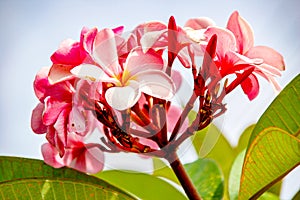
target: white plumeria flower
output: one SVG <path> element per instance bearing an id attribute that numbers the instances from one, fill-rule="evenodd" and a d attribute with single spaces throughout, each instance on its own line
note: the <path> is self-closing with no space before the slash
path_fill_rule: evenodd
<path id="1" fill-rule="evenodd" d="M 94 41 L 91 56 L 94 60 L 95 64 L 82 64 L 72 69 L 71 73 L 81 78 L 87 78 L 94 81 L 111 82 L 116 86 L 108 88 L 105 95 L 108 104 L 112 107 L 118 110 L 124 110 L 129 108 L 136 104 L 140 97 L 142 92 L 155 97 L 168 100 L 173 97 L 175 90 L 175 86 L 171 78 L 163 71 L 164 65 L 163 59 L 153 50 L 149 50 L 145 54 L 140 46 L 131 50 L 122 68 L 119 63 L 118 58 L 118 54 L 115 33 L 110 29 L 103 29 L 97 33 L 97 35 Z"/>

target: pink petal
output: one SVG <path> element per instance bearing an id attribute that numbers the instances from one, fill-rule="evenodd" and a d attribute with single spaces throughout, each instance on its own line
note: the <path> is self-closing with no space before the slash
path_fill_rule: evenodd
<path id="1" fill-rule="evenodd" d="M 275 92 L 279 93 L 280 92 L 282 88 L 281 87 L 275 79 L 274 77 L 270 76 L 271 77 L 267 77 L 269 78 L 269 82 L 271 82 L 275 91 Z"/>
<path id="2" fill-rule="evenodd" d="M 244 92 L 248 97 L 250 101 L 257 97 L 257 96 L 259 92 L 259 84 L 257 79 L 255 75 L 251 74 L 241 83 L 241 86 Z"/>
<path id="3" fill-rule="evenodd" d="M 61 141 L 61 140 L 58 136 L 56 129 L 55 130 L 54 126 L 48 126 L 48 128 L 46 136 L 47 141 L 57 150 L 61 158 L 65 153 L 65 142 Z"/>
<path id="4" fill-rule="evenodd" d="M 124 30 L 124 26 L 121 26 L 117 27 L 111 30 L 114 32 L 114 33 L 119 35 L 122 34 L 123 30 Z"/>
<path id="5" fill-rule="evenodd" d="M 173 130 L 181 114 L 182 111 L 183 110 L 178 107 L 171 105 L 167 113 L 168 132 L 171 133 Z M 185 119 L 182 123 L 182 125 L 179 131 L 179 133 L 183 133 L 186 129 L 188 126 L 188 119 Z"/>
<path id="6" fill-rule="evenodd" d="M 133 35 L 135 35 L 138 41 L 136 42 L 140 42 L 139 41 L 145 33 L 159 31 L 168 29 L 166 28 L 168 27 L 164 24 L 160 22 L 154 21 L 150 22 L 149 22 L 138 25 L 132 32 Z"/>
<path id="7" fill-rule="evenodd" d="M 247 21 L 243 18 L 241 17 L 237 11 L 236 11 L 234 12 L 233 12 L 228 21 L 227 25 L 227 29 L 229 29 L 235 35 L 238 49 L 238 52 L 242 54 L 246 53 L 249 49 L 253 47 L 254 43 L 254 36 L 253 31 L 251 27 Z"/>
<path id="8" fill-rule="evenodd" d="M 71 132 L 80 133 L 85 131 L 86 129 L 86 123 L 85 118 L 78 108 L 75 106 L 73 106 L 71 111 L 69 115 L 69 121 L 68 126 L 69 124 L 68 131 Z"/>
<path id="9" fill-rule="evenodd" d="M 221 60 L 225 58 L 226 53 L 230 51 L 235 51 L 236 49 L 236 41 L 234 36 L 233 33 L 226 29 L 224 29 L 216 27 L 209 27 L 204 33 L 207 38 L 207 42 L 215 33 L 217 36 L 217 43 L 216 52 L 218 56 Z"/>
<path id="10" fill-rule="evenodd" d="M 172 98 L 174 96 L 176 89 L 175 90 L 175 85 L 173 81 L 167 74 L 162 71 L 158 70 L 148 70 L 137 73 L 135 76 L 135 80 L 139 82 L 139 87 L 141 91 L 149 95 L 159 98 L 168 100 Z"/>
<path id="11" fill-rule="evenodd" d="M 189 56 L 187 48 L 185 48 L 180 51 L 179 52 L 177 56 L 182 65 L 186 68 L 190 68 L 192 65 L 190 56 Z"/>
<path id="12" fill-rule="evenodd" d="M 68 80 L 74 78 L 73 74 L 69 71 L 74 67 L 71 65 L 53 64 L 50 69 L 49 73 L 48 78 L 50 84 L 54 84 L 63 81 Z"/>
<path id="13" fill-rule="evenodd" d="M 57 119 L 61 112 L 69 106 L 71 105 L 68 103 L 56 100 L 50 97 L 49 97 L 45 99 L 45 106 L 43 116 L 43 123 L 48 126 L 49 125 L 51 125 L 55 123 Z"/>
<path id="14" fill-rule="evenodd" d="M 32 129 L 35 133 L 40 134 L 46 133 L 47 129 L 47 126 L 44 125 L 42 119 L 42 117 L 44 109 L 44 104 L 40 103 L 33 109 L 31 119 L 31 127 Z"/>
<path id="15" fill-rule="evenodd" d="M 149 49 L 153 48 L 153 49 L 165 47 L 167 46 L 167 41 L 158 41 L 160 40 L 164 37 L 167 32 L 167 31 L 165 28 L 164 30 L 148 32 L 143 35 L 140 40 L 142 48 L 143 48 L 143 52 L 147 52 Z"/>
<path id="16" fill-rule="evenodd" d="M 98 29 L 96 28 L 89 29 L 84 27 L 82 30 L 81 34 L 81 38 L 80 43 L 81 41 L 81 46 L 84 48 L 87 53 L 91 54 L 93 49 L 93 44 L 96 36 L 98 32 Z"/>
<path id="17" fill-rule="evenodd" d="M 275 91 L 275 92 L 279 93 L 281 90 L 281 88 L 277 81 L 275 80 L 274 75 L 275 74 L 271 74 L 267 72 L 261 70 L 259 69 L 267 64 L 263 64 L 259 66 L 255 69 L 255 73 L 256 73 L 264 78 L 271 83 Z"/>
<path id="18" fill-rule="evenodd" d="M 70 82 L 67 81 L 59 82 L 55 84 L 51 85 L 48 80 L 49 68 L 45 67 L 44 66 L 37 74 L 34 81 L 34 89 L 35 93 L 39 100 L 43 103 L 45 98 L 48 96 L 50 96 L 55 99 L 58 99 L 62 101 L 71 101 L 73 92 L 73 87 Z"/>
<path id="19" fill-rule="evenodd" d="M 41 68 L 36 75 L 34 82 L 34 90 L 37 97 L 41 102 L 43 102 L 46 95 L 47 88 L 50 85 L 48 79 L 49 69 L 51 68 L 45 67 L 43 68 Z"/>
<path id="20" fill-rule="evenodd" d="M 260 71 L 268 76 L 281 76 L 281 72 L 276 68 L 273 67 L 273 66 L 263 63 L 264 64 L 256 65 L 256 70 L 254 71 Z"/>
<path id="21" fill-rule="evenodd" d="M 86 146 L 81 147 L 81 150 L 75 149 L 75 151 L 71 150 L 66 153 L 66 157 L 71 156 L 73 158 L 70 163 L 67 163 L 68 166 L 75 169 L 80 171 L 86 173 L 94 174 L 102 170 L 104 166 L 104 155 L 102 151 L 98 148 L 96 144 L 95 145 L 91 144 L 87 144 Z M 74 154 L 72 155 L 69 154 Z"/>
<path id="22" fill-rule="evenodd" d="M 204 29 L 205 29 L 209 26 L 215 26 L 215 22 L 211 19 L 206 17 L 201 17 L 197 18 L 194 18 L 190 19 L 185 23 L 184 27 L 189 27 L 195 30 Z"/>
<path id="23" fill-rule="evenodd" d="M 55 64 L 76 65 L 81 64 L 84 58 L 83 57 L 81 54 L 81 50 L 80 43 L 76 41 L 70 39 L 66 39 L 68 40 L 63 41 L 60 46 L 58 50 L 52 54 L 51 59 L 51 61 Z"/>
<path id="24" fill-rule="evenodd" d="M 59 115 L 54 125 L 54 127 L 57 133 L 58 140 L 60 140 L 65 147 L 67 144 L 67 137 L 68 131 L 67 133 L 68 119 L 70 111 L 70 108 L 65 108 Z"/>
<path id="25" fill-rule="evenodd" d="M 178 91 L 181 86 L 182 82 L 182 76 L 180 72 L 176 70 L 172 70 L 171 77 L 171 78 L 174 82 L 176 88 L 176 92 Z"/>
<path id="26" fill-rule="evenodd" d="M 138 83 L 134 81 L 130 81 L 129 85 L 124 87 L 112 87 L 107 90 L 105 94 L 105 97 L 108 104 L 115 109 L 120 110 L 125 110 L 131 107 L 136 104 L 136 103 L 139 99 L 141 95 L 141 92 L 140 92 Z"/>
<path id="27" fill-rule="evenodd" d="M 45 163 L 55 168 L 60 168 L 64 166 L 65 166 L 63 161 L 55 147 L 48 143 L 46 143 L 42 145 L 42 153 L 44 160 Z"/>
<path id="28" fill-rule="evenodd" d="M 251 48 L 245 55 L 250 58 L 259 58 L 263 59 L 264 63 L 265 63 L 279 70 L 285 70 L 285 65 L 284 61 L 283 56 L 273 49 L 269 47 L 263 46 L 256 46 L 252 48 Z"/>
<path id="29" fill-rule="evenodd" d="M 115 36 L 114 32 L 110 29 L 104 29 L 100 31 L 99 31 L 96 36 L 94 42 L 94 46 L 92 55 L 97 64 L 99 64 L 102 69 L 108 74 L 112 76 L 117 75 L 121 72 L 120 69 L 121 71 L 118 61 L 118 56 L 116 43 Z"/>
<path id="30" fill-rule="evenodd" d="M 162 70 L 163 68 L 163 60 L 161 56 L 157 54 L 154 50 L 150 49 L 147 53 L 144 53 L 140 47 L 133 49 L 128 56 L 125 64 L 124 71 L 128 71 L 130 74 L 132 76 L 140 71 L 149 70 Z"/>

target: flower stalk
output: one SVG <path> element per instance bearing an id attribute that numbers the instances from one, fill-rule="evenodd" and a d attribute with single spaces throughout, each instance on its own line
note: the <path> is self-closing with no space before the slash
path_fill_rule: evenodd
<path id="1" fill-rule="evenodd" d="M 182 186 L 186 194 L 190 200 L 200 200 L 202 199 L 200 195 L 198 194 L 197 190 L 192 182 L 192 181 L 185 170 L 181 162 L 176 153 L 174 153 L 167 159 L 170 164 L 171 167 L 175 174 Z"/>

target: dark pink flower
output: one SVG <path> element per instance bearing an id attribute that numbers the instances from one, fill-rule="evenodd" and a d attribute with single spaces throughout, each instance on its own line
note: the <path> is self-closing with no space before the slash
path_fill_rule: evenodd
<path id="1" fill-rule="evenodd" d="M 227 28 L 233 33 L 236 39 L 236 45 L 238 53 L 247 57 L 253 60 L 261 61 L 255 64 L 254 74 L 248 78 L 248 80 L 244 81 L 241 85 L 244 91 L 248 96 L 250 100 L 256 97 L 256 93 L 255 91 L 259 86 L 256 76 L 254 75 L 256 74 L 261 76 L 273 84 L 274 88 L 278 91 L 281 89 L 274 77 L 281 75 L 280 71 L 283 71 L 285 68 L 285 64 L 282 55 L 273 49 L 269 47 L 263 46 L 254 46 L 254 35 L 252 29 L 249 24 L 245 19 L 241 17 L 237 11 L 234 11 L 230 17 L 227 24 Z M 248 91 L 248 93 L 245 92 Z"/>
<path id="2" fill-rule="evenodd" d="M 51 143 L 46 143 L 42 145 L 42 154 L 44 158 L 45 163 L 53 167 L 58 168 L 66 166 L 81 171 L 81 172 L 94 174 L 102 170 L 104 166 L 104 155 L 100 148 L 98 144 L 90 143 L 86 144 L 80 140 L 81 138 L 71 133 L 68 137 L 68 144 L 65 148 L 65 154 L 61 157 L 56 147 L 50 144 Z"/>
<path id="3" fill-rule="evenodd" d="M 280 71 L 284 69 L 284 64 L 283 57 L 277 52 L 269 47 L 261 46 L 254 46 L 254 38 L 252 29 L 246 20 L 239 16 L 238 12 L 234 12 L 230 17 L 227 25 L 227 29 L 224 29 L 216 27 L 208 27 L 205 33 L 208 39 L 213 35 L 216 34 L 218 38 L 217 45 L 217 58 L 216 64 L 220 71 L 221 77 L 234 73 L 239 74 L 241 71 L 250 69 L 248 67 L 254 67 L 254 71 L 246 78 L 241 83 L 241 87 L 250 100 L 252 100 L 259 94 L 259 84 L 256 76 L 259 75 L 271 82 L 276 90 L 281 90 L 274 77 L 281 75 Z"/>
<path id="4" fill-rule="evenodd" d="M 83 81 L 75 81 L 75 79 L 61 81 L 51 85 L 48 80 L 48 76 L 49 68 L 44 68 L 39 71 L 34 82 L 34 86 L 35 92 L 40 101 L 36 108 L 32 112 L 31 124 L 33 131 L 39 134 L 47 133 L 46 138 L 52 146 L 56 147 L 61 156 L 65 154 L 65 146 L 67 146 L 67 138 L 69 133 L 75 133 L 79 135 L 84 136 L 93 131 L 95 127 L 96 120 L 92 112 L 84 109 L 84 103 L 78 95 L 80 95 L 80 91 L 84 86 Z M 89 90 L 85 92 L 89 95 Z M 88 87 L 84 89 L 90 88 Z"/>

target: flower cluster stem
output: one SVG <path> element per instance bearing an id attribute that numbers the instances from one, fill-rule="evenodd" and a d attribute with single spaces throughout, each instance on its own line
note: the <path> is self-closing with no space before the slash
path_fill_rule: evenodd
<path id="1" fill-rule="evenodd" d="M 201 200 L 201 198 L 192 182 L 184 168 L 176 153 L 171 157 L 168 158 L 170 159 L 167 159 L 170 164 L 171 167 L 175 174 L 182 186 L 186 194 L 190 200 Z"/>

